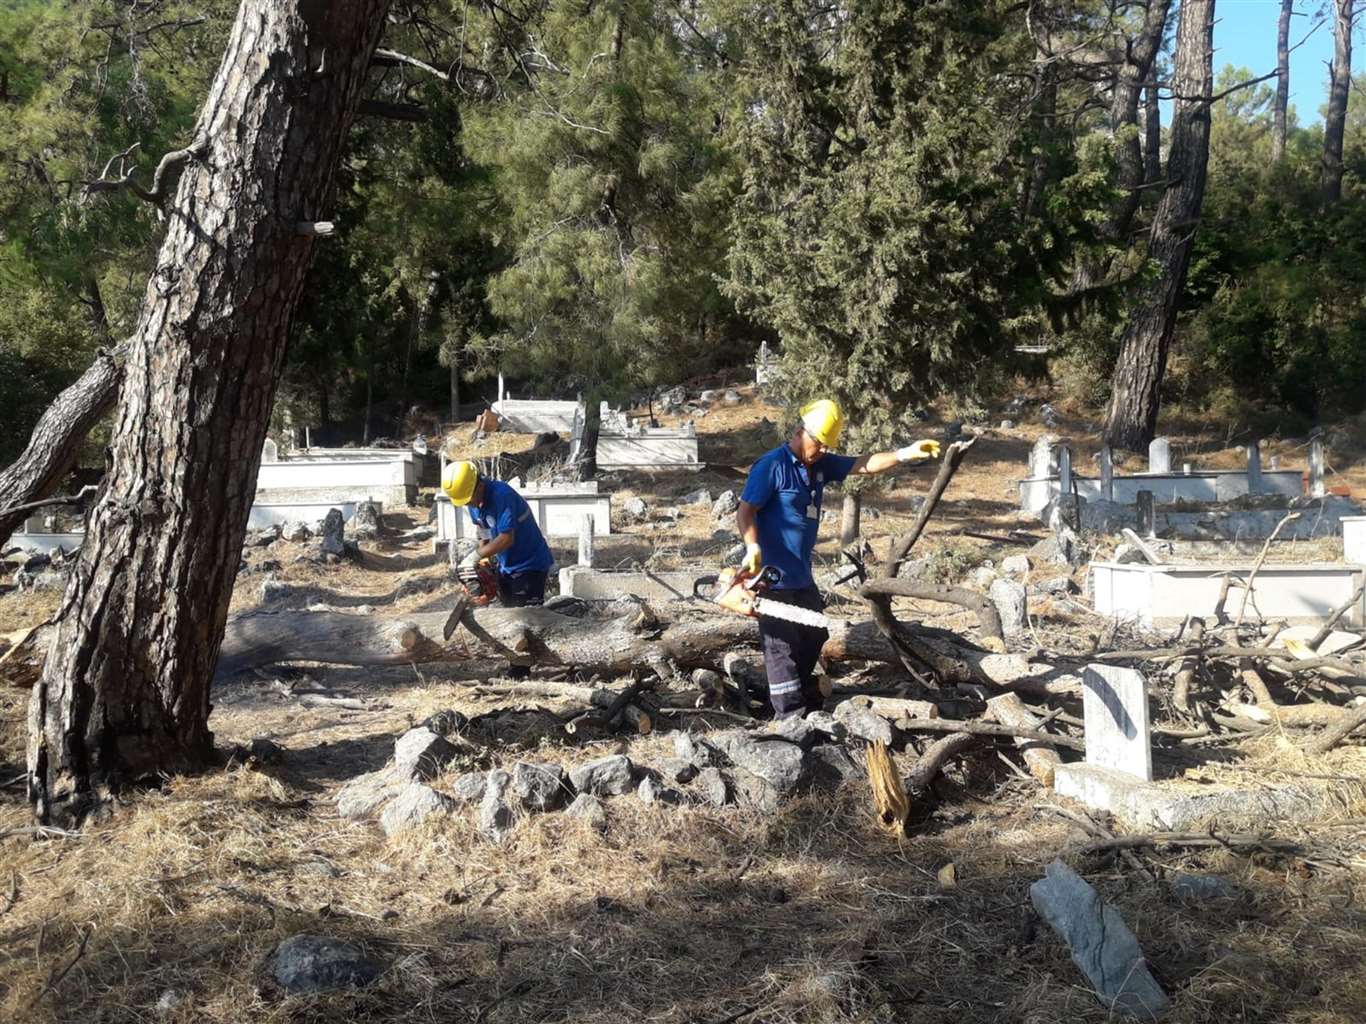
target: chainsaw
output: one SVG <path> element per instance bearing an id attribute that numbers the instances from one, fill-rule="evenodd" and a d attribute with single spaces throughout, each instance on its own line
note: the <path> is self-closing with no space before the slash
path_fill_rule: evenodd
<path id="1" fill-rule="evenodd" d="M 472 607 L 482 607 L 488 605 L 497 594 L 497 575 L 492 565 L 481 561 L 474 565 L 461 565 L 456 570 L 457 579 L 463 590 L 457 597 L 455 604 L 443 627 L 443 639 L 448 642 L 462 621 L 478 635 L 481 631 L 476 631 L 473 625 L 474 619 L 467 614 Z"/>
<path id="2" fill-rule="evenodd" d="M 748 576 L 733 568 L 723 570 L 718 574 L 701 577 L 694 582 L 693 598 L 708 600 L 730 611 L 746 617 L 767 617 L 817 628 L 829 628 L 829 619 L 822 613 L 795 606 L 762 596 L 780 577 L 777 569 L 771 566 L 764 566 L 757 575 Z M 711 587 L 710 595 L 703 595 L 703 589 Z"/>

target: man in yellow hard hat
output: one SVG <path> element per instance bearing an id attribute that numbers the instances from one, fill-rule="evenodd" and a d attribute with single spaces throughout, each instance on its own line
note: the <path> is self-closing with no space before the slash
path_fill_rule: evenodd
<path id="1" fill-rule="evenodd" d="M 448 463 L 443 473 L 442 488 L 455 506 L 468 506 L 470 519 L 478 530 L 480 541 L 477 551 L 478 559 L 494 559 L 497 565 L 498 595 L 500 602 L 507 607 L 539 606 L 543 603 L 547 577 L 554 564 L 554 558 L 525 499 L 506 483 L 481 476 L 472 461 Z"/>
<path id="2" fill-rule="evenodd" d="M 818 612 L 824 605 L 812 576 L 811 562 L 818 531 L 825 487 L 854 475 L 878 475 L 905 463 L 937 458 L 940 444 L 926 439 L 903 448 L 854 457 L 834 454 L 844 425 L 844 417 L 836 402 L 823 398 L 804 406 L 789 441 L 754 462 L 741 497 L 736 523 L 747 550 L 741 567 L 745 575 L 757 574 L 764 565 L 778 570 L 779 578 L 767 595 L 776 600 Z M 776 716 L 785 717 L 820 708 L 822 702 L 813 671 L 828 632 L 821 628 L 761 616 L 759 624 L 771 701 Z"/>

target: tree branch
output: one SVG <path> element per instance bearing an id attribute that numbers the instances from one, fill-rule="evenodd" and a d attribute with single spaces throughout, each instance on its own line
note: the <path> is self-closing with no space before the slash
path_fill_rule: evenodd
<path id="1" fill-rule="evenodd" d="M 84 182 L 82 191 L 83 197 L 87 199 L 97 193 L 124 190 L 130 191 L 139 198 L 160 208 L 166 197 L 166 178 L 169 173 L 190 160 L 204 155 L 207 151 L 207 140 L 201 137 L 182 149 L 168 152 L 161 159 L 154 173 L 151 189 L 144 189 L 134 178 L 135 166 L 123 171 L 124 161 L 128 159 L 141 144 L 136 142 L 126 150 L 109 158 L 98 180 Z M 110 174 L 116 162 L 122 172 L 119 178 L 110 178 Z"/>

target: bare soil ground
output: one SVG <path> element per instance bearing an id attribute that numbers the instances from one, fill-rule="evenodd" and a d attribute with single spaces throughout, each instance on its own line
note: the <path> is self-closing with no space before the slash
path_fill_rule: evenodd
<path id="1" fill-rule="evenodd" d="M 954 764 L 899 839 L 877 827 L 864 786 L 789 801 L 772 817 L 738 809 L 648 807 L 630 796 L 610 799 L 605 835 L 559 813 L 531 816 L 499 847 L 477 837 L 473 809 L 388 840 L 375 825 L 338 818 L 333 797 L 346 780 L 383 765 L 402 730 L 445 707 L 476 715 L 535 704 L 479 694 L 476 684 L 501 670 L 501 663 L 474 660 L 456 665 L 382 669 L 306 667 L 311 678 L 364 702 L 364 711 L 308 708 L 255 674 L 219 686 L 212 722 L 221 749 L 267 736 L 287 751 L 282 764 L 229 764 L 129 799 L 112 822 L 73 836 L 32 836 L 23 789 L 25 691 L 0 689 L 0 1020 L 89 1022 L 528 1021 L 744 1024 L 977 1021 L 1061 1022 L 1110 1020 L 1059 941 L 1031 910 L 1027 887 L 1057 855 L 1071 862 L 1125 916 L 1175 1005 L 1167 1020 L 1334 1024 L 1366 1020 L 1366 987 L 1361 972 L 1365 754 L 1357 745 L 1308 759 L 1287 736 L 1267 736 L 1219 758 L 1168 759 L 1165 770 L 1198 786 L 1236 773 L 1255 783 L 1306 777 L 1342 782 L 1342 816 L 1307 827 L 1269 822 L 1268 831 L 1304 844 L 1301 856 L 1224 849 L 1139 851 L 1137 860 L 1079 851 L 1092 836 L 991 745 Z M 653 516 L 597 541 L 599 564 L 716 565 L 735 537 L 702 506 L 684 506 L 677 522 L 660 514 L 688 490 L 739 488 L 749 461 L 782 439 L 780 411 L 748 396 L 741 406 L 716 408 L 698 421 L 704 470 L 695 476 L 629 475 L 608 487 L 645 498 Z M 1040 528 L 1015 514 L 1015 486 L 1039 427 L 987 431 L 962 468 L 917 554 L 936 555 L 948 575 L 1023 549 L 961 534 Z M 303 932 L 355 939 L 389 967 L 368 989 L 315 997 L 282 997 L 262 981 L 259 963 L 281 939 Z M 247 552 L 247 562 L 280 561 L 273 578 L 379 598 L 409 575 L 444 579 L 444 566 L 390 572 L 295 562 L 306 546 L 280 543 Z M 669 735 L 570 746 L 509 734 L 504 745 L 452 771 L 532 759 L 568 764 L 620 750 L 646 765 L 668 754 Z M 1076 600 L 1032 607 L 1034 631 L 1021 645 L 1085 650 L 1114 636 Z M 910 523 L 928 473 L 899 474 L 892 487 L 869 498 L 863 533 L 877 552 Z M 1172 894 L 1171 875 L 1183 869 L 1221 874 L 1241 886 L 1239 898 L 1186 901 Z M 35 624 L 56 610 L 59 593 L 0 595 L 0 633 Z M 1206 463 L 1236 464 L 1240 451 L 1194 433 L 1177 441 Z M 899 602 L 899 615 L 965 630 L 967 618 L 943 606 Z M 257 605 L 262 574 L 240 578 L 234 611 Z M 402 599 L 394 608 L 440 606 L 450 590 Z M 820 557 L 836 565 L 835 524 L 824 525 Z M 1100 442 L 1077 421 L 1062 432 L 1083 448 Z M 1357 463 L 1338 468 L 1355 486 L 1366 474 Z M 562 565 L 574 560 L 570 543 L 555 544 Z M 387 553 L 418 557 L 420 544 Z"/>

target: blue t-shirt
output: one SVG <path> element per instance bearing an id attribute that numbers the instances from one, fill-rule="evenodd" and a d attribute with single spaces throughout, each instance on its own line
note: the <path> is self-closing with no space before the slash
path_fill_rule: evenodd
<path id="1" fill-rule="evenodd" d="M 514 544 L 496 555 L 499 571 L 506 574 L 534 571 L 549 571 L 554 565 L 553 556 L 525 499 L 506 483 L 495 480 L 485 480 L 485 496 L 482 506 L 469 506 L 470 519 L 475 525 L 488 531 L 490 539 L 515 530 Z"/>
<path id="2" fill-rule="evenodd" d="M 759 510 L 756 517 L 759 543 L 765 563 L 779 570 L 781 577 L 774 589 L 801 589 L 812 586 L 811 559 L 817 536 L 824 488 L 828 484 L 843 481 L 853 468 L 857 458 L 826 453 L 808 469 L 785 443 L 762 456 L 751 468 L 741 499 Z"/>

